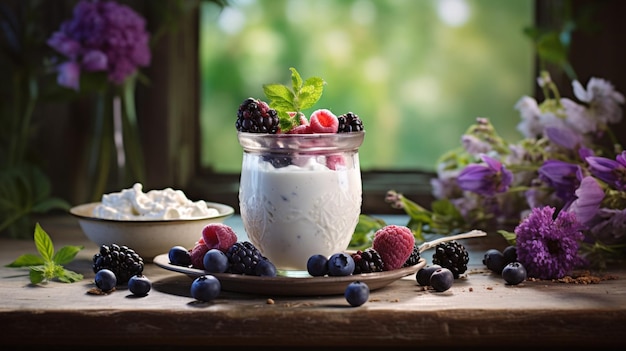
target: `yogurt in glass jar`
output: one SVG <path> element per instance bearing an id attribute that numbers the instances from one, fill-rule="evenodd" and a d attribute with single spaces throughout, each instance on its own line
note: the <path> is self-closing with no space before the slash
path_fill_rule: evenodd
<path id="1" fill-rule="evenodd" d="M 239 132 L 238 139 L 244 149 L 239 194 L 240 212 L 245 230 L 252 243 L 281 271 L 305 271 L 308 258 L 316 253 L 328 256 L 347 249 L 359 219 L 362 201 L 362 185 L 358 150 L 364 139 L 364 132 L 301 134 L 267 134 Z"/>

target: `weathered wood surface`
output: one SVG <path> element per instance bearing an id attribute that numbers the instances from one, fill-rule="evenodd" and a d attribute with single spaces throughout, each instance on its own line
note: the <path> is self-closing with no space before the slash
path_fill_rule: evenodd
<path id="1" fill-rule="evenodd" d="M 418 286 L 414 276 L 408 276 L 371 293 L 369 302 L 357 308 L 349 307 L 343 296 L 311 297 L 266 296 L 224 292 L 212 303 L 200 303 L 191 298 L 189 291 L 192 280 L 186 276 L 148 264 L 144 273 L 153 281 L 153 288 L 147 297 L 135 298 L 124 287 L 108 295 L 99 296 L 86 293 L 94 286 L 90 260 L 98 248 L 86 239 L 72 217 L 42 217 L 41 225 L 51 236 L 57 249 L 64 245 L 85 245 L 84 251 L 66 268 L 85 274 L 84 281 L 72 284 L 53 282 L 43 286 L 31 286 L 25 270 L 3 267 L 23 253 L 36 253 L 34 242 L 27 240 L 0 239 L 0 346 L 51 345 L 243 345 L 247 344 L 264 345 L 340 346 L 345 345 L 440 347 L 514 345 L 529 347 L 564 346 L 575 347 L 603 347 L 624 345 L 623 337 L 626 326 L 626 269 L 614 266 L 609 272 L 615 279 L 587 285 L 546 281 L 527 281 L 517 286 L 507 286 L 501 278 L 487 271 L 481 263 L 484 250 L 494 247 L 501 249 L 506 245 L 499 236 L 463 240 L 470 253 L 469 270 L 447 292 L 439 293 Z M 226 220 L 238 233 L 242 232 L 239 216 Z M 433 251 L 426 251 L 422 255 L 430 262 Z M 405 218 L 391 216 L 401 225 Z"/>

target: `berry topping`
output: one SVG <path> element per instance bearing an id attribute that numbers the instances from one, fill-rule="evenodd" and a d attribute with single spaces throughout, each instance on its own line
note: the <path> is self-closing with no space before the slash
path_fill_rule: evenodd
<path id="1" fill-rule="evenodd" d="M 363 131 L 364 129 L 362 121 L 357 115 L 349 111 L 348 113 L 340 115 L 338 118 L 338 124 L 337 133 L 341 133 L 354 132 Z"/>
<path id="2" fill-rule="evenodd" d="M 220 250 L 224 252 L 234 244 L 237 240 L 237 236 L 233 229 L 229 226 L 225 224 L 221 223 L 209 223 L 203 228 L 202 233 L 202 237 L 206 246 L 210 249 L 216 249 Z"/>
<path id="3" fill-rule="evenodd" d="M 369 287 L 366 283 L 358 281 L 354 281 L 349 284 L 346 288 L 344 294 L 346 300 L 351 306 L 356 307 L 364 304 L 369 298 L 370 291 Z"/>
<path id="4" fill-rule="evenodd" d="M 384 263 L 384 269 L 387 271 L 401 268 L 410 256 L 414 247 L 415 240 L 411 229 L 405 226 L 391 225 L 387 225 L 376 232 L 373 239 L 372 248 L 378 252 Z"/>
<path id="5" fill-rule="evenodd" d="M 309 123 L 310 125 L 311 132 L 316 133 L 336 133 L 339 124 L 338 119 L 330 110 L 326 109 L 318 109 L 311 114 Z"/>
<path id="6" fill-rule="evenodd" d="M 241 132 L 260 133 L 265 133 L 274 134 L 278 132 L 279 120 L 276 110 L 269 107 L 267 103 L 261 100 L 249 97 L 240 106 L 238 110 L 236 124 L 236 129 Z"/>

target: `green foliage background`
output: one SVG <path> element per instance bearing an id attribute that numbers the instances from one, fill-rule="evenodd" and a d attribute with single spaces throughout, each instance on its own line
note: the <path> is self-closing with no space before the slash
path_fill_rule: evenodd
<path id="1" fill-rule="evenodd" d="M 434 170 L 437 158 L 447 151 L 460 145 L 460 137 L 477 117 L 488 117 L 504 139 L 515 141 L 522 137 L 515 128 L 521 117 L 513 107 L 521 96 L 533 94 L 534 81 L 532 44 L 523 33 L 523 28 L 532 25 L 533 0 L 459 0 L 469 8 L 468 21 L 460 27 L 443 24 L 436 7 L 449 0 L 390 0 L 386 1 L 364 0 L 330 1 L 247 0 L 233 1 L 222 11 L 210 4 L 203 6 L 201 28 L 202 112 L 202 164 L 220 172 L 239 172 L 241 165 L 241 147 L 237 144 L 235 125 L 237 107 L 247 97 L 265 98 L 261 85 L 269 83 L 290 84 L 290 67 L 294 67 L 304 76 L 319 76 L 328 83 L 317 106 L 304 112 L 309 114 L 316 108 L 329 108 L 338 115 L 350 111 L 360 115 L 368 133 L 360 152 L 362 170 L 387 169 L 401 170 L 412 169 Z"/>

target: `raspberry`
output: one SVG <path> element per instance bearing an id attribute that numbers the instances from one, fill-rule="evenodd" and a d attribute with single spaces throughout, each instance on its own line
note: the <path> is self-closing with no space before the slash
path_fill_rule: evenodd
<path id="1" fill-rule="evenodd" d="M 376 231 L 372 244 L 372 248 L 378 252 L 384 263 L 384 269 L 388 271 L 401 268 L 410 256 L 414 247 L 415 239 L 411 230 L 407 226 L 388 225 Z"/>
<path id="2" fill-rule="evenodd" d="M 330 110 L 326 109 L 318 109 L 311 114 L 309 123 L 310 125 L 311 132 L 316 133 L 336 133 L 339 123 L 337 118 Z"/>
<path id="3" fill-rule="evenodd" d="M 200 243 L 198 243 L 192 248 L 190 253 L 191 257 L 191 264 L 193 268 L 200 269 L 204 269 L 204 264 L 203 262 L 204 256 L 209 250 L 208 246 L 204 244 L 204 242 Z"/>
<path id="4" fill-rule="evenodd" d="M 362 121 L 357 115 L 349 111 L 348 113 L 340 115 L 338 118 L 338 124 L 337 133 L 341 133 L 354 132 L 363 131 L 364 129 Z"/>
<path id="5" fill-rule="evenodd" d="M 229 226 L 222 223 L 209 223 L 203 228 L 202 233 L 202 237 L 206 246 L 210 249 L 217 249 L 223 252 L 226 252 L 230 246 L 237 242 L 237 236 L 233 229 Z"/>
<path id="6" fill-rule="evenodd" d="M 345 163 L 346 163 L 344 158 L 343 155 L 330 155 L 326 156 L 326 165 L 329 169 L 334 170 L 336 170 L 340 168 L 345 167 Z"/>
<path id="7" fill-rule="evenodd" d="M 240 106 L 238 110 L 236 124 L 236 130 L 243 132 L 276 134 L 278 130 L 279 120 L 277 111 L 269 107 L 267 103 L 261 100 L 251 98 L 247 98 Z"/>

